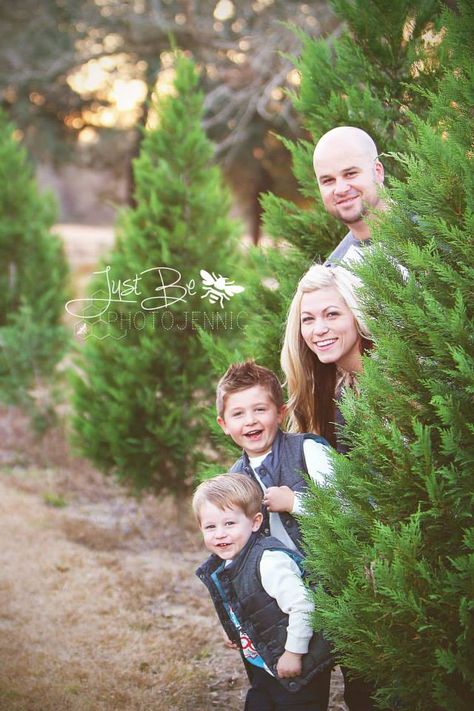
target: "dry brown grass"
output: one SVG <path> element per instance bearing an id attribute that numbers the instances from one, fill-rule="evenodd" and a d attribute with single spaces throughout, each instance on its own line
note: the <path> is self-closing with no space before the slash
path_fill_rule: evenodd
<path id="1" fill-rule="evenodd" d="M 18 411 L 0 411 L 3 465 L 0 492 L 0 710 L 29 711 L 149 709 L 204 710 L 224 706 L 230 710 L 241 708 L 240 695 L 245 683 L 237 655 L 222 648 L 219 629 L 204 587 L 192 573 L 204 555 L 187 506 L 179 511 L 171 498 L 159 501 L 148 495 L 141 500 L 128 496 L 125 490 L 91 470 L 85 463 L 71 457 L 61 431 L 50 432 L 42 442 L 29 433 L 24 419 Z M 47 505 L 53 494 L 68 505 L 60 509 Z"/>
<path id="2" fill-rule="evenodd" d="M 247 685 L 238 654 L 223 647 L 220 630 L 205 589 L 194 575 L 194 570 L 205 555 L 186 501 L 177 506 L 173 499 L 136 498 L 71 454 L 61 428 L 50 432 L 40 441 L 28 431 L 27 420 L 18 411 L 0 409 L 0 619 L 0 711 L 140 711 L 160 708 L 164 711 L 210 711 L 214 709 L 241 710 Z M 62 508 L 51 507 L 48 502 L 66 505 Z M 334 700 L 332 711 L 343 708 Z"/>

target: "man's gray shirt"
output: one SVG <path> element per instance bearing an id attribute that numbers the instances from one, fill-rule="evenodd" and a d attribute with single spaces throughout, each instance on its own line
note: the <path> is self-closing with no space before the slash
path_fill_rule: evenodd
<path id="1" fill-rule="evenodd" d="M 324 263 L 324 266 L 334 267 L 339 265 L 348 268 L 352 265 L 361 262 L 368 253 L 372 245 L 372 241 L 370 238 L 365 240 L 359 240 L 354 237 L 350 230 L 347 234 L 327 259 Z M 405 282 L 408 278 L 408 271 L 403 265 L 396 261 L 392 256 L 388 258 L 399 270 Z"/>
<path id="2" fill-rule="evenodd" d="M 354 237 L 350 230 L 347 234 L 335 249 L 329 256 L 324 263 L 325 266 L 336 266 L 340 264 L 347 264 L 361 261 L 363 259 L 365 249 L 371 245 L 371 239 L 359 240 Z"/>

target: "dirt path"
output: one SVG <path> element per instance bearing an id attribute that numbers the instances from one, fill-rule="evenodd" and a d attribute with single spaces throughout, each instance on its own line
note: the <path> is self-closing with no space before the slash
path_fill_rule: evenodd
<path id="1" fill-rule="evenodd" d="M 230 711 L 242 708 L 240 688 L 245 684 L 235 653 L 224 651 L 219 643 L 219 630 L 201 584 L 190 573 L 202 558 L 201 551 L 189 549 L 188 541 L 184 552 L 165 545 L 164 549 L 147 550 L 143 545 L 127 550 L 117 524 L 110 515 L 124 502 L 100 502 L 98 516 L 97 505 L 75 505 L 59 510 L 47 506 L 38 495 L 20 490 L 14 485 L 0 481 L 0 709 L 11 711 L 119 710 L 160 709 L 196 711 L 224 707 Z"/>
<path id="2" fill-rule="evenodd" d="M 158 709 L 165 711 L 207 711 L 213 708 L 235 711 L 242 709 L 246 683 L 237 653 L 223 649 L 218 625 L 204 589 L 192 572 L 204 555 L 196 536 L 189 531 L 186 523 L 181 531 L 168 501 L 159 506 L 153 501 L 138 503 L 119 494 L 92 501 L 74 500 L 62 509 L 51 507 L 51 472 L 29 470 L 0 478 L 0 710 L 5 711 L 128 711 Z M 333 690 L 332 711 L 342 708 L 337 680 Z M 48 488 L 41 493 L 46 477 Z M 62 495 L 54 494 L 61 503 Z"/>
<path id="3" fill-rule="evenodd" d="M 216 616 L 206 590 L 193 573 L 205 554 L 190 512 L 189 502 L 145 496 L 137 500 L 110 478 L 105 477 L 71 453 L 64 430 L 58 426 L 41 439 L 35 437 L 24 414 L 13 408 L 0 407 L 0 711 L 183 711 L 242 710 L 247 684 L 238 653 L 224 648 Z M 331 711 L 342 711 L 340 677 L 333 678 Z"/>

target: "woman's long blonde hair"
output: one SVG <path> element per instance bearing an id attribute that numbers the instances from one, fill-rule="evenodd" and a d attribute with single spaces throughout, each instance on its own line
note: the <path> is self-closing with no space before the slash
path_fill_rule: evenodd
<path id="1" fill-rule="evenodd" d="M 324 437 L 335 447 L 335 405 L 334 401 L 337 376 L 336 363 L 322 364 L 314 352 L 310 350 L 301 335 L 301 303 L 303 294 L 327 287 L 335 287 L 354 315 L 358 332 L 361 337 L 361 353 L 371 348 L 371 337 L 360 311 L 360 306 L 356 291 L 361 285 L 360 279 L 342 267 L 328 267 L 321 265 L 313 265 L 300 280 L 288 312 L 284 341 L 281 356 L 281 364 L 286 377 L 289 398 L 287 408 L 290 430 L 302 432 L 314 432 Z"/>

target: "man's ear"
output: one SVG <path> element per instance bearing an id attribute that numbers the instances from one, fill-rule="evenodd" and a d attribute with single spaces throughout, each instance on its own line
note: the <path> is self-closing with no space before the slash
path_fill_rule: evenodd
<path id="1" fill-rule="evenodd" d="M 260 511 L 255 515 L 253 523 L 252 529 L 253 533 L 259 530 L 263 520 L 263 515 Z"/>
<path id="2" fill-rule="evenodd" d="M 384 168 L 381 162 L 377 159 L 375 160 L 374 167 L 375 180 L 379 185 L 383 184 L 384 180 Z"/>
<path id="3" fill-rule="evenodd" d="M 217 422 L 227 436 L 229 433 L 228 429 L 225 423 L 225 421 L 221 416 L 217 416 Z"/>

